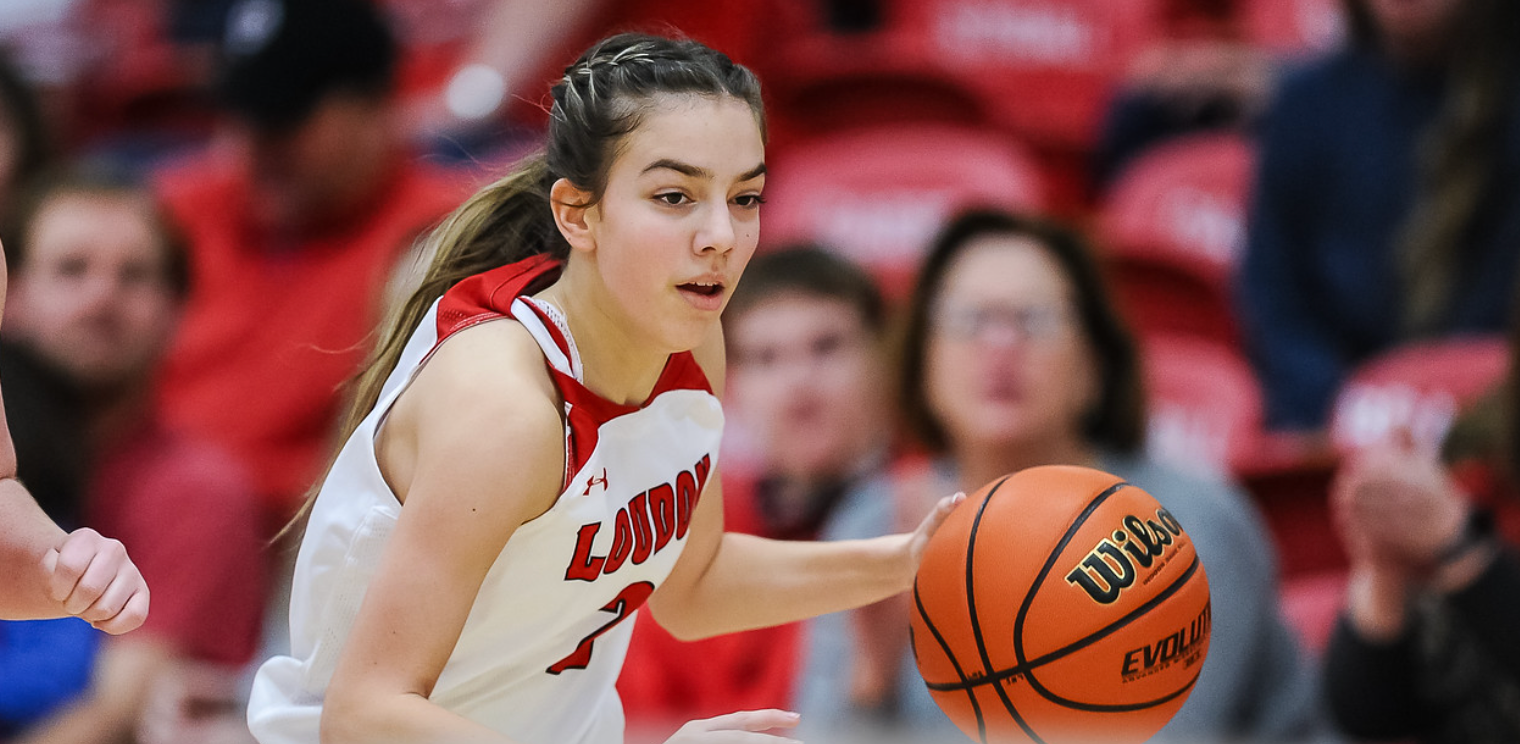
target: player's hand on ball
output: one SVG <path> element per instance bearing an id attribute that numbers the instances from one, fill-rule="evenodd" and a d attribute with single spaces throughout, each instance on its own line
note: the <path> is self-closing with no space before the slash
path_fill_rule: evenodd
<path id="1" fill-rule="evenodd" d="M 959 492 L 939 499 L 910 536 L 908 547 L 910 558 L 910 570 L 908 579 L 911 585 L 912 576 L 918 569 L 931 538 L 957 506 L 966 501 L 966 493 Z"/>
<path id="2" fill-rule="evenodd" d="M 49 550 L 44 557 L 42 566 L 51 598 L 69 615 L 80 617 L 99 629 L 112 634 L 121 634 L 141 626 L 146 619 L 149 607 L 149 591 L 143 578 L 120 542 L 103 536 L 87 527 L 69 534 L 58 548 Z"/>
<path id="3" fill-rule="evenodd" d="M 797 725 L 799 718 L 797 713 L 773 709 L 741 711 L 711 718 L 687 722 L 665 744 L 800 744 L 797 740 L 768 732 L 777 729 L 791 729 Z"/>

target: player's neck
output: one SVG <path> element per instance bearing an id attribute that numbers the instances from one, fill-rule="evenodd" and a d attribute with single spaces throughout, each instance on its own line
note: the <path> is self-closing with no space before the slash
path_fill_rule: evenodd
<path id="1" fill-rule="evenodd" d="M 537 296 L 548 302 L 562 313 L 580 357 L 583 371 L 583 384 L 594 393 L 608 400 L 627 405 L 641 405 L 653 390 L 670 355 L 654 345 L 640 340 L 629 323 L 607 308 L 607 303 L 599 302 L 587 292 L 566 289 L 563 279 Z"/>

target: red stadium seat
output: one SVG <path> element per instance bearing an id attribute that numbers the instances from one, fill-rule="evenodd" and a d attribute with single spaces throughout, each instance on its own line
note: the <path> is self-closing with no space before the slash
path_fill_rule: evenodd
<path id="1" fill-rule="evenodd" d="M 1245 215 L 1255 160 L 1253 147 L 1243 136 L 1232 134 L 1208 134 L 1183 137 L 1153 147 L 1123 170 L 1100 205 L 1100 234 L 1111 250 L 1148 254 L 1191 253 L 1215 266 L 1220 273 L 1228 273 L 1236 263 L 1244 231 Z"/>
<path id="2" fill-rule="evenodd" d="M 1293 576 L 1284 579 L 1280 588 L 1280 600 L 1286 621 L 1297 633 L 1304 648 L 1310 655 L 1317 657 L 1323 653 L 1345 601 L 1347 574 L 1344 570 L 1330 570 Z"/>
<path id="3" fill-rule="evenodd" d="M 1359 366 L 1345 382 L 1336 397 L 1330 424 L 1331 443 L 1344 453 L 1384 441 L 1400 429 L 1407 429 L 1419 445 L 1434 447 L 1440 444 L 1460 409 L 1476 400 L 1500 380 L 1508 368 L 1509 350 L 1505 338 L 1481 336 L 1456 338 L 1403 345 Z"/>
<path id="4" fill-rule="evenodd" d="M 1239 479 L 1261 509 L 1279 551 L 1282 574 L 1287 580 L 1341 570 L 1346 562 L 1328 518 L 1326 493 L 1335 464 L 1328 452 L 1309 443 L 1279 437 L 1263 430 L 1263 400 L 1256 376 L 1237 348 L 1186 335 L 1159 335 L 1143 338 L 1142 345 L 1149 402 L 1148 450 L 1156 458 L 1193 471 L 1228 473 Z"/>
<path id="5" fill-rule="evenodd" d="M 969 206 L 995 206 L 1009 209 L 1035 211 L 1043 206 L 1042 188 L 1037 172 L 1022 149 L 1001 134 L 959 127 L 924 125 L 879 128 L 816 138 L 778 153 L 771 164 L 762 234 L 762 249 L 797 241 L 815 241 L 837 249 L 877 274 L 889 296 L 900 297 L 907 291 L 927 243 L 953 212 Z"/>
<path id="6" fill-rule="evenodd" d="M 814 31 L 794 34 L 790 42 L 773 51 L 768 70 L 782 119 L 791 111 L 802 111 L 801 100 L 841 103 L 836 96 L 864 97 L 880 80 L 895 81 L 907 105 L 890 108 L 890 115 L 953 116 L 959 120 L 982 119 L 1010 128 L 1017 136 L 1038 146 L 1083 150 L 1092 144 L 1112 90 L 1140 49 L 1160 32 L 1159 0 L 883 0 L 880 26 L 854 33 L 830 33 L 815 19 Z M 949 108 L 912 106 L 927 93 L 951 104 Z M 970 98 L 945 95 L 956 87 L 969 92 Z M 817 88 L 834 93 L 826 96 L 806 93 Z M 893 83 L 881 90 L 891 98 Z"/>
<path id="7" fill-rule="evenodd" d="M 1246 36 L 1253 42 L 1267 49 L 1286 54 L 1298 54 L 1328 49 L 1338 43 L 1346 29 L 1340 0 L 1247 0 L 1243 5 Z"/>
<path id="8" fill-rule="evenodd" d="M 1030 141 L 1084 149 L 1093 141 L 1112 91 L 1139 51 L 1160 34 L 1160 3 L 1155 0 L 900 0 L 894 4 L 898 27 L 920 29 L 921 42 L 932 59 L 982 92 L 997 119 Z"/>
<path id="9" fill-rule="evenodd" d="M 1099 207 L 1098 231 L 1119 300 L 1141 334 L 1157 332 L 1196 334 L 1228 345 L 1239 341 L 1231 299 L 1230 278 L 1243 236 L 1248 195 L 1254 159 L 1251 146 L 1236 135 L 1198 135 L 1159 145 L 1126 168 Z"/>
<path id="10" fill-rule="evenodd" d="M 1145 338 L 1142 345 L 1149 404 L 1148 448 L 1153 455 L 1188 470 L 1222 473 L 1235 471 L 1237 464 L 1252 457 L 1255 443 L 1263 424 L 1263 396 L 1248 362 L 1232 347 L 1187 336 L 1158 335 Z"/>

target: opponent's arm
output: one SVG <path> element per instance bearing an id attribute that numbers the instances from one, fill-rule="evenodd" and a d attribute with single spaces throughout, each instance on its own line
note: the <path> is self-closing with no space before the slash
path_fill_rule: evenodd
<path id="1" fill-rule="evenodd" d="M 17 478 L 17 459 L 3 409 L 0 405 L 0 619 L 34 619 L 75 615 L 110 633 L 122 633 L 140 626 L 146 617 L 149 601 L 148 589 L 120 543 L 86 528 L 67 534 L 47 516 Z M 0 316 L 3 312 L 7 277 L 3 256 L 0 252 Z"/>
<path id="2" fill-rule="evenodd" d="M 861 607 L 909 589 L 929 538 L 962 498 L 948 497 L 940 500 L 914 532 L 861 540 L 822 542 L 782 541 L 724 532 L 721 481 L 715 468 L 693 515 L 688 542 L 671 576 L 649 599 L 650 609 L 663 627 L 683 640 L 787 623 L 827 613 Z M 695 352 L 716 391 L 723 383 L 722 330 Z"/>

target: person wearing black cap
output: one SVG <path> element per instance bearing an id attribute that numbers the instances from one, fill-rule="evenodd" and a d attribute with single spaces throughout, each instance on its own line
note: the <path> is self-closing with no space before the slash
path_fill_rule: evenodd
<path id="1" fill-rule="evenodd" d="M 230 449 L 256 478 L 270 526 L 282 524 L 296 507 L 307 485 L 316 479 L 338 405 L 334 391 L 358 368 L 366 335 L 378 319 L 382 289 L 415 237 L 461 200 L 467 189 L 446 174 L 420 164 L 408 145 L 393 91 L 396 46 L 383 17 L 365 0 L 239 0 L 229 11 L 216 78 L 219 99 L 228 114 L 222 137 L 207 152 L 162 174 L 158 190 L 171 218 L 188 238 L 193 282 L 179 341 L 166 365 L 160 403 L 166 421 Z"/>

